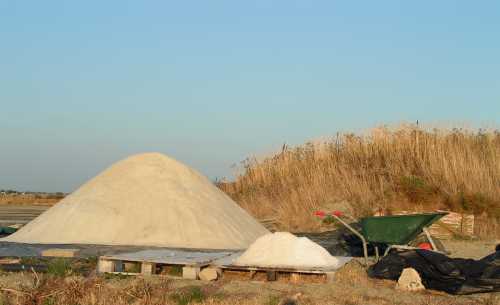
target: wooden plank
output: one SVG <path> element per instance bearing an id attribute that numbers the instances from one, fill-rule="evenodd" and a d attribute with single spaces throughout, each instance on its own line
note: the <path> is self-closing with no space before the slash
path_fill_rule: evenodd
<path id="1" fill-rule="evenodd" d="M 329 283 L 333 283 L 335 278 L 335 273 L 337 272 L 327 272 L 326 275 L 326 282 Z"/>
<path id="2" fill-rule="evenodd" d="M 72 249 L 56 248 L 52 248 L 50 249 L 46 249 L 41 252 L 41 256 L 48 257 L 62 257 L 69 258 L 76 257 L 76 256 L 80 250 L 78 249 Z"/>
<path id="3" fill-rule="evenodd" d="M 108 274 L 120 275 L 135 276 L 139 275 L 139 273 L 125 272 L 105 272 Z"/>
<path id="4" fill-rule="evenodd" d="M 19 264 L 21 261 L 21 259 L 17 258 L 1 258 L 0 261 L 0 265 L 9 264 Z"/>
<path id="5" fill-rule="evenodd" d="M 295 284 L 299 283 L 301 279 L 300 274 L 301 273 L 291 273 L 290 276 L 290 282 Z"/>
<path id="6" fill-rule="evenodd" d="M 474 235 L 474 228 L 475 216 L 471 214 L 465 214 L 459 213 L 449 212 L 449 214 L 442 218 L 439 222 L 429 228 L 432 235 L 441 238 L 446 238 L 453 237 L 454 235 L 463 237 L 472 236 Z"/>
<path id="7" fill-rule="evenodd" d="M 257 272 L 258 271 L 252 270 L 250 271 L 249 272 L 249 279 L 253 279 Z"/>
<path id="8" fill-rule="evenodd" d="M 276 281 L 277 279 L 277 272 L 272 270 L 268 270 L 267 272 L 266 270 L 266 275 L 267 281 Z"/>
<path id="9" fill-rule="evenodd" d="M 229 266 L 217 266 L 223 270 L 244 271 L 252 271 L 256 272 L 261 271 L 267 272 L 268 271 L 280 272 L 293 273 L 318 274 L 323 274 L 337 270 L 336 268 L 324 268 L 308 269 L 304 268 L 300 269 L 292 268 L 268 267 L 260 267 L 240 266 L 231 265 Z"/>

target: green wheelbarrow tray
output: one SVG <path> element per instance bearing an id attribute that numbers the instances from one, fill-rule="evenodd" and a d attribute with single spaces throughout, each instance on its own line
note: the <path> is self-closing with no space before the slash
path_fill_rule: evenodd
<path id="1" fill-rule="evenodd" d="M 381 243 L 391 245 L 407 245 L 419 235 L 423 232 L 423 229 L 428 227 L 439 220 L 447 214 L 446 212 L 442 212 L 438 213 L 430 213 L 403 215 L 388 216 L 368 217 L 361 219 L 362 234 L 365 238 L 367 242 L 376 243 Z"/>
<path id="2" fill-rule="evenodd" d="M 376 259 L 379 260 L 378 244 L 384 244 L 388 245 L 386 250 L 384 256 L 388 254 L 391 249 L 416 249 L 407 245 L 420 234 L 424 232 L 434 251 L 436 251 L 436 246 L 427 228 L 447 214 L 446 212 L 417 214 L 389 216 L 368 217 L 361 219 L 361 232 L 359 232 L 346 222 L 339 217 L 341 215 L 334 212 L 331 216 L 342 224 L 357 236 L 359 237 L 363 244 L 363 251 L 365 259 L 365 265 L 368 266 L 368 243 L 370 243 L 375 247 Z"/>

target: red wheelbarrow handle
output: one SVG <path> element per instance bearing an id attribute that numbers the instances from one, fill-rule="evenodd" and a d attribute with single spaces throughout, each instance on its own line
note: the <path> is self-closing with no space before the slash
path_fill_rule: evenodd
<path id="1" fill-rule="evenodd" d="M 322 217 L 329 216 L 335 216 L 339 217 L 343 216 L 343 213 L 340 211 L 334 211 L 329 214 L 324 211 L 319 210 L 314 212 L 314 216 Z"/>

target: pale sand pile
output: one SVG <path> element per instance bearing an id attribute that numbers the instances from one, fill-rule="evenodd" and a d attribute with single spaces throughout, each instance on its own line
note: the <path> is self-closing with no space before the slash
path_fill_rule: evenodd
<path id="1" fill-rule="evenodd" d="M 278 232 L 265 235 L 256 240 L 241 256 L 235 260 L 233 264 L 243 266 L 281 267 L 324 267 L 339 268 L 347 262 L 350 258 L 332 257 L 327 250 L 305 237 L 299 237 L 287 232 Z"/>
<path id="2" fill-rule="evenodd" d="M 205 177 L 194 170 L 164 155 L 157 153 L 148 153 L 130 157 L 117 163 L 86 183 L 76 191 L 18 231 L 2 241 L 30 243 L 125 245 L 152 246 L 209 249 L 245 249 L 259 237 L 269 232 Z"/>

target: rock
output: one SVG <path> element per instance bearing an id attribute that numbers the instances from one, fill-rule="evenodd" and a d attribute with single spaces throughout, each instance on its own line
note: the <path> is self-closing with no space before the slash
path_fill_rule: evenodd
<path id="1" fill-rule="evenodd" d="M 185 266 L 183 267 L 182 268 L 182 277 L 185 279 L 190 279 L 194 280 L 199 279 L 200 267 L 189 266 Z"/>
<path id="2" fill-rule="evenodd" d="M 200 271 L 199 276 L 200 280 L 207 281 L 212 281 L 217 279 L 218 278 L 218 274 L 216 269 L 212 268 L 204 268 L 204 269 Z"/>
<path id="3" fill-rule="evenodd" d="M 400 290 L 409 291 L 416 291 L 425 290 L 425 288 L 421 281 L 420 275 L 419 274 L 415 269 L 411 268 L 405 268 L 402 273 L 400 277 L 396 286 L 396 289 Z"/>

